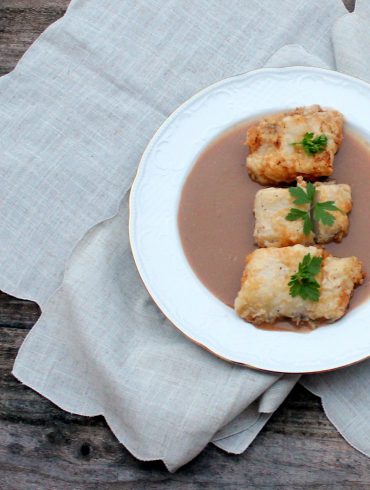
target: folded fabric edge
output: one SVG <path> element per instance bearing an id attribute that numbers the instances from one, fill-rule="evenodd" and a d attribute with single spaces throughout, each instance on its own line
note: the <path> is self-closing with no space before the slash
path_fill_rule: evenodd
<path id="1" fill-rule="evenodd" d="M 63 15 L 46 27 L 36 38 L 32 43 L 26 50 L 18 60 L 16 64 L 10 72 L 5 74 L 0 77 L 1 83 L 5 80 L 8 81 L 13 78 L 13 75 L 20 69 L 24 62 L 28 58 L 31 53 L 32 56 L 33 51 L 38 44 L 41 37 L 43 37 L 46 32 L 50 32 L 57 28 L 59 23 L 63 21 L 64 17 L 70 13 L 71 7 L 75 0 L 72 0 Z"/>
<path id="2" fill-rule="evenodd" d="M 52 398 L 48 396 L 43 393 L 43 388 L 40 386 L 33 380 L 27 378 L 27 373 L 29 372 L 26 367 L 23 371 L 22 365 L 17 362 L 17 359 L 21 352 L 22 348 L 25 343 L 25 340 L 21 346 L 18 352 L 17 357 L 13 366 L 11 373 L 19 382 L 38 393 L 42 397 L 46 399 L 55 405 L 59 408 L 71 414 L 76 415 L 91 417 L 99 416 L 100 415 L 105 415 L 98 409 L 87 412 L 68 405 L 61 399 Z M 37 327 L 35 325 L 33 328 Z"/>
<path id="3" fill-rule="evenodd" d="M 332 416 L 329 408 L 326 399 L 325 395 L 320 394 L 318 390 L 316 390 L 311 386 L 309 382 L 305 382 L 304 378 L 300 380 L 300 384 L 309 391 L 316 396 L 319 397 L 322 408 L 326 416 L 330 422 L 335 428 L 337 431 L 350 446 L 365 456 L 370 458 L 370 454 L 365 451 L 358 445 L 353 442 L 349 437 L 345 429 L 341 428 L 336 421 L 335 416 Z"/>
<path id="4" fill-rule="evenodd" d="M 333 69 L 320 58 L 308 52 L 302 45 L 296 44 L 288 44 L 282 46 L 269 57 L 265 63 L 264 67 L 269 68 L 274 68 L 292 66 L 309 66 L 327 69 Z"/>
<path id="5" fill-rule="evenodd" d="M 212 442 L 215 446 L 229 454 L 234 454 L 236 455 L 241 454 L 253 443 L 257 436 L 266 424 L 273 414 L 274 413 L 260 413 L 257 419 L 253 424 L 241 431 L 235 434 L 231 435 L 218 439 L 213 440 Z"/>
<path id="6" fill-rule="evenodd" d="M 45 394 L 45 388 L 39 385 L 32 377 L 28 377 L 29 370 L 20 363 L 16 359 L 11 374 L 21 383 L 34 391 L 61 409 L 71 414 L 81 416 L 92 417 L 103 416 L 109 428 L 120 444 L 124 446 L 127 451 L 137 459 L 144 462 L 149 462 L 162 461 L 166 468 L 170 473 L 174 473 L 178 469 L 191 461 L 200 454 L 209 443 L 213 443 L 218 448 L 230 454 L 240 454 L 245 451 L 254 440 L 269 419 L 274 414 L 256 413 L 256 417 L 251 424 L 241 430 L 223 437 L 212 440 L 205 444 L 196 454 L 192 455 L 186 460 L 175 465 L 168 462 L 165 456 L 154 458 L 148 455 L 140 454 L 126 439 L 125 432 L 122 428 L 121 424 L 115 422 L 105 411 L 102 407 L 95 406 L 93 410 L 87 411 L 81 408 L 81 405 L 73 405 L 69 404 L 62 398 L 58 398 L 56 394 L 52 396 Z M 19 350 L 17 357 L 20 355 L 22 348 L 25 343 L 24 341 Z M 33 328 L 37 328 L 37 323 Z"/>
<path id="7" fill-rule="evenodd" d="M 106 221 L 115 217 L 118 213 L 122 202 L 126 195 L 130 191 L 131 183 L 129 189 L 123 189 L 121 195 L 116 202 L 112 203 L 110 211 L 102 215 L 100 220 L 89 225 L 78 234 L 72 242 L 69 255 L 67 255 L 64 264 L 64 269 L 59 279 L 58 287 L 52 291 L 50 291 L 48 296 L 44 298 L 39 297 L 31 292 L 27 288 L 11 287 L 7 285 L 6 281 L 0 282 L 0 291 L 20 299 L 32 301 L 38 304 L 42 311 L 49 300 L 61 286 L 64 280 L 64 274 L 69 262 L 74 254 L 76 248 L 82 239 L 95 227 Z M 21 68 L 23 64 L 27 62 L 28 57 L 33 55 L 33 51 L 37 47 L 40 40 L 47 32 L 52 32 L 59 27 L 59 23 L 63 22 L 66 16 L 68 16 L 80 7 L 80 3 L 75 0 L 71 0 L 66 10 L 62 16 L 46 28 L 27 49 L 18 61 L 15 66 L 11 71 L 0 78 L 1 82 L 6 81 L 7 82 L 11 81 L 15 73 Z"/>
<path id="8" fill-rule="evenodd" d="M 120 428 L 113 423 L 101 408 L 89 412 L 70 406 L 63 400 L 49 397 L 43 393 L 43 388 L 37 385 L 33 380 L 29 380 L 25 374 L 28 370 L 23 370 L 15 363 L 11 373 L 19 382 L 33 390 L 41 396 L 49 401 L 61 409 L 73 415 L 90 417 L 103 416 L 110 430 L 117 439 L 119 443 L 123 445 L 134 457 L 141 461 L 147 462 L 162 461 L 166 467 L 168 471 L 172 473 L 176 471 L 181 465 L 177 467 L 173 467 L 167 464 L 165 460 L 161 458 L 154 459 L 140 455 L 132 448 L 129 445 L 125 440 L 124 433 L 120 431 Z M 119 433 L 119 436 L 115 435 Z"/>
<path id="9" fill-rule="evenodd" d="M 126 190 L 123 190 L 123 195 L 121 195 L 116 203 L 114 203 L 112 207 L 114 210 L 102 216 L 102 218 L 99 222 L 91 224 L 88 228 L 83 230 L 74 240 L 71 250 L 64 263 L 64 270 L 59 280 L 59 284 L 57 288 L 49 293 L 48 297 L 44 298 L 40 298 L 26 290 L 22 291 L 22 289 L 15 291 L 12 287 L 8 287 L 4 282 L 0 283 L 0 291 L 20 299 L 32 301 L 38 304 L 41 310 L 42 311 L 57 291 L 62 287 L 64 280 L 65 272 L 69 264 L 73 257 L 75 251 L 79 244 L 87 235 L 93 231 L 95 227 L 100 226 L 101 224 L 114 218 L 118 213 L 123 200 L 130 191 L 130 188 Z M 28 333 L 24 340 L 25 341 L 27 339 Z M 35 328 L 36 324 L 31 329 Z"/>

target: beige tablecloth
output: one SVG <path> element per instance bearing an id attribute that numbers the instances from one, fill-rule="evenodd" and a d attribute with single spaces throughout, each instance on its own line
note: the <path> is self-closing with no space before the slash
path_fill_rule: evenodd
<path id="1" fill-rule="evenodd" d="M 154 131 L 177 106 L 202 87 L 220 79 L 258 67 L 300 64 L 331 67 L 370 80 L 369 41 L 370 4 L 365 0 L 358 0 L 355 13 L 348 15 L 340 0 L 263 0 L 209 2 L 205 0 L 156 0 L 135 2 L 116 0 L 73 0 L 66 16 L 48 29 L 28 51 L 13 73 L 0 79 L 0 135 L 1 161 L 0 244 L 1 250 L 0 289 L 14 295 L 35 300 L 41 305 L 42 315 L 20 349 L 13 371 L 17 378 L 68 411 L 84 415 L 103 414 L 116 436 L 135 456 L 143 460 L 162 459 L 171 472 L 194 457 L 211 441 L 229 452 L 243 452 L 298 380 L 297 376 L 259 372 L 226 363 L 186 340 L 160 313 L 140 281 L 130 253 L 127 230 L 128 211 L 127 194 L 141 154 Z M 326 413 L 340 431 L 358 450 L 370 455 L 370 362 L 331 373 L 303 377 L 302 383 L 322 398 Z"/>

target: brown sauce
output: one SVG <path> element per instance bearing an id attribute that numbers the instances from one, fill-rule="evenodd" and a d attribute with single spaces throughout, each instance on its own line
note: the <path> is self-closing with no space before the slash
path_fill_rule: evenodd
<path id="1" fill-rule="evenodd" d="M 247 151 L 245 144 L 246 132 L 250 122 L 244 122 L 222 134 L 205 149 L 196 162 L 183 187 L 179 208 L 178 223 L 182 244 L 189 263 L 200 280 L 213 294 L 227 305 L 232 307 L 240 286 L 240 280 L 244 266 L 246 256 L 256 248 L 253 238 L 254 225 L 253 206 L 255 194 L 262 187 L 250 179 L 246 171 L 245 162 Z M 353 209 L 350 215 L 349 235 L 339 244 L 333 243 L 326 245 L 326 249 L 336 256 L 342 257 L 354 255 L 363 261 L 365 270 L 370 274 L 370 145 L 352 130 L 345 130 L 342 146 L 335 157 L 333 178 L 339 183 L 348 183 L 352 189 Z M 369 276 L 360 287 L 356 289 L 350 305 L 351 310 L 368 298 L 370 294 Z M 273 325 L 265 325 L 260 328 L 278 330 L 308 330 L 293 326 L 288 322 L 280 322 Z"/>

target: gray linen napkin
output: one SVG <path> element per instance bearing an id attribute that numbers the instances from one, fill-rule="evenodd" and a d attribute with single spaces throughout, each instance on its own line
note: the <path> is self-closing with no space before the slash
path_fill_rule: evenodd
<path id="1" fill-rule="evenodd" d="M 349 62 L 340 67 L 370 80 L 370 64 L 360 59 L 350 64 L 352 47 L 364 39 L 362 32 L 370 16 L 364 0 L 359 0 L 355 14 L 343 16 L 345 9 L 338 0 L 247 2 L 167 1 L 133 2 L 75 0 L 65 18 L 47 30 L 25 56 L 14 72 L 0 81 L 1 143 L 3 159 L 0 169 L 5 198 L 0 207 L 1 290 L 38 301 L 44 312 L 20 349 L 13 371 L 16 377 L 66 410 L 85 415 L 103 414 L 120 441 L 140 460 L 162 459 L 171 472 L 194 457 L 212 440 L 227 452 L 243 452 L 294 385 L 299 376 L 258 372 L 221 361 L 184 338 L 159 312 L 140 281 L 131 256 L 127 233 L 127 193 L 137 161 L 151 133 L 180 102 L 205 85 L 227 76 L 268 64 L 311 64 L 335 67 L 334 53 Z M 331 374 L 305 377 L 304 384 L 322 397 L 328 416 L 353 445 L 368 454 L 370 401 L 362 392 L 370 376 L 369 362 Z M 93 227 L 76 246 L 83 234 L 99 221 L 114 215 L 123 196 L 118 215 Z M 300 45 L 284 47 L 270 59 L 277 48 L 294 41 Z M 306 17 L 311 20 L 302 30 Z"/>

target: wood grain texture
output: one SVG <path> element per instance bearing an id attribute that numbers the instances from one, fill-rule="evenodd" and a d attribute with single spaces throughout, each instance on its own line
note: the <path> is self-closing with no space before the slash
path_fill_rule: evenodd
<path id="1" fill-rule="evenodd" d="M 52 23 L 63 15 L 69 3 L 69 0 L 0 0 L 0 75 L 6 74 L 13 69 L 16 63 L 33 41 Z"/>
<path id="2" fill-rule="evenodd" d="M 323 414 L 319 400 L 300 387 L 296 388 L 246 453 L 239 456 L 228 455 L 211 445 L 199 457 L 173 475 L 169 474 L 160 463 L 142 463 L 133 458 L 113 436 L 102 417 L 87 418 L 66 413 L 16 381 L 10 373 L 14 358 L 27 330 L 2 326 L 0 330 L 0 367 L 3 374 L 0 383 L 0 462 L 1 480 L 6 488 L 53 488 L 57 489 L 108 488 L 144 488 L 150 489 L 175 488 L 233 489 L 240 488 L 288 488 L 326 486 L 332 485 L 336 488 L 370 488 L 370 460 L 354 450 L 342 439 Z M 3 294 L 0 298 L 0 305 L 8 299 Z"/>
<path id="3" fill-rule="evenodd" d="M 370 488 L 370 460 L 350 447 L 337 432 L 324 415 L 319 400 L 301 387 L 296 387 L 247 452 L 239 456 L 228 455 L 211 445 L 199 457 L 173 475 L 169 474 L 160 462 L 144 463 L 136 460 L 113 436 L 102 417 L 81 417 L 63 411 L 31 390 L 21 385 L 10 373 L 17 351 L 26 335 L 39 316 L 39 308 L 33 303 L 16 299 L 0 293 L 0 489 L 15 490 L 51 489 L 55 490 L 106 489 L 136 489 L 151 490 L 182 489 L 187 490 L 204 489 L 215 490 L 287 488 Z M 68 0 L 0 0 L 0 75 L 11 70 L 27 48 L 50 23 L 62 16 L 68 4 Z M 345 0 L 346 5 L 353 8 L 354 0 Z"/>

